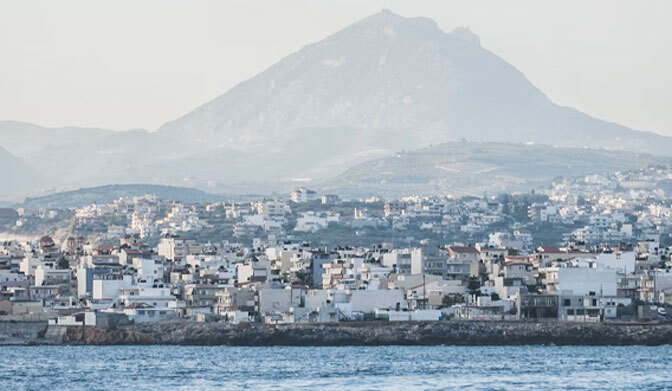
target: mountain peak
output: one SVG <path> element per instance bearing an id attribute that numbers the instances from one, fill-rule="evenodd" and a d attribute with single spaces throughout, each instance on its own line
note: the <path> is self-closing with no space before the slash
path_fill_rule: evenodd
<path id="1" fill-rule="evenodd" d="M 442 32 L 437 24 L 433 19 L 425 17 L 406 17 L 396 14 L 388 9 L 384 9 L 379 12 L 364 18 L 354 23 L 352 26 L 355 26 L 369 28 L 383 28 L 388 29 L 393 28 L 406 29 L 404 28 L 427 32 Z"/>
<path id="2" fill-rule="evenodd" d="M 660 151 L 670 154 L 662 145 L 672 145 L 672 141 L 652 142 L 626 128 L 597 121 L 576 111 L 556 106 L 517 69 L 482 46 L 479 37 L 465 26 L 446 33 L 432 19 L 421 17 L 403 17 L 386 9 L 358 21 L 288 56 L 258 75 L 182 117 L 163 126 L 157 134 L 203 158 L 203 167 L 217 167 L 216 175 L 221 175 L 221 167 L 226 167 L 228 181 L 246 180 L 250 176 L 272 178 L 324 177 L 353 162 L 403 149 L 410 150 L 439 142 L 462 139 L 504 142 L 533 142 L 560 146 L 589 146 L 616 149 L 647 147 L 651 152 Z M 239 158 L 240 164 L 220 163 L 219 156 L 226 156 L 227 163 Z M 204 169 L 202 177 L 212 174 Z"/>
<path id="3" fill-rule="evenodd" d="M 462 26 L 458 27 L 449 34 L 454 37 L 475 45 L 480 46 L 480 38 L 467 27 Z"/>

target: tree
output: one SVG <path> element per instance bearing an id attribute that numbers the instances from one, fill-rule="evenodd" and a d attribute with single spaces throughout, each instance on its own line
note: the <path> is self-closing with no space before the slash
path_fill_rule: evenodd
<path id="1" fill-rule="evenodd" d="M 65 257 L 61 257 L 58 261 L 57 266 L 58 269 L 67 269 L 70 267 L 69 262 Z"/>
<path id="2" fill-rule="evenodd" d="M 469 291 L 470 295 L 477 295 L 480 291 L 480 283 L 478 277 L 472 276 L 473 277 L 469 277 L 467 288 L 468 292 Z"/>
<path id="3" fill-rule="evenodd" d="M 296 277 L 300 282 L 300 283 L 308 286 L 312 286 L 312 275 L 310 271 L 308 270 L 300 270 L 296 272 Z"/>
<path id="4" fill-rule="evenodd" d="M 460 294 L 454 293 L 449 293 L 451 294 L 444 295 L 442 299 L 442 307 L 450 307 L 456 304 L 465 302 L 464 301 L 464 296 Z"/>

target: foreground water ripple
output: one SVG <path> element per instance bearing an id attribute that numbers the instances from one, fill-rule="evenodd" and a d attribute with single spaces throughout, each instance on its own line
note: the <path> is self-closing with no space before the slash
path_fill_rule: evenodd
<path id="1" fill-rule="evenodd" d="M 672 390 L 672 373 L 669 369 L 669 358 L 672 354 L 672 347 L 557 347 L 539 346 L 517 347 L 405 347 L 399 346 L 377 347 L 191 347 L 169 346 L 45 347 L 0 347 L 0 390 L 9 390 L 241 390 L 505 390 Z"/>

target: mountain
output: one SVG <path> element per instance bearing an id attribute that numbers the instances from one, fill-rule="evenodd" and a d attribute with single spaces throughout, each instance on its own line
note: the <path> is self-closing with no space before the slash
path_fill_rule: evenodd
<path id="1" fill-rule="evenodd" d="M 389 157 L 373 160 L 357 165 L 331 180 L 321 184 L 320 191 L 359 196 L 374 194 L 388 196 L 447 194 L 458 196 L 479 194 L 524 191 L 546 187 L 556 178 L 622 171 L 654 165 L 672 165 L 672 159 L 645 154 L 625 153 L 618 151 L 594 150 L 583 148 L 560 148 L 542 145 L 528 145 L 499 143 L 449 142 L 410 152 L 403 152 Z"/>
<path id="2" fill-rule="evenodd" d="M 645 152 L 663 156 L 672 156 L 672 138 L 635 130 L 593 118 L 574 109 L 555 105 L 518 70 L 482 46 L 479 37 L 464 27 L 446 34 L 429 18 L 405 18 L 386 10 L 361 20 L 288 56 L 266 70 L 154 132 L 139 129 L 123 132 L 98 129 L 66 128 L 50 129 L 18 122 L 0 122 L 0 144 L 16 157 L 31 164 L 55 189 L 96 186 L 111 183 L 144 183 L 195 187 L 218 192 L 267 193 L 287 190 L 298 180 L 331 178 L 354 166 L 404 150 L 409 151 L 440 143 L 462 140 L 522 144 L 531 142 L 559 147 Z M 376 166 L 373 162 L 357 168 Z"/>
<path id="3" fill-rule="evenodd" d="M 222 201 L 223 197 L 192 188 L 141 184 L 131 184 L 129 185 L 110 185 L 56 193 L 45 196 L 30 198 L 26 198 L 24 203 L 19 206 L 30 208 L 65 208 L 80 207 L 95 203 L 99 204 L 111 202 L 121 197 L 142 196 L 148 194 L 158 195 L 161 199 L 193 203 Z"/>
<path id="4" fill-rule="evenodd" d="M 25 156 L 43 151 L 47 148 L 54 147 L 85 145 L 97 142 L 116 132 L 94 128 L 65 127 L 61 128 L 47 128 L 29 123 L 17 121 L 0 121 L 0 144 L 17 156 Z"/>
<path id="5" fill-rule="evenodd" d="M 386 10 L 362 20 L 285 58 L 265 71 L 184 116 L 161 127 L 158 134 L 181 139 L 194 150 L 212 147 L 227 148 L 248 154 L 260 165 L 259 161 L 266 162 L 268 177 L 313 177 L 338 172 L 347 165 L 374 156 L 384 156 L 400 149 L 414 149 L 451 140 L 489 141 L 521 143 L 533 142 L 566 147 L 586 147 L 649 152 L 669 156 L 672 150 L 672 139 L 652 133 L 634 131 L 619 125 L 595 119 L 576 110 L 555 105 L 520 72 L 496 55 L 481 46 L 479 38 L 464 27 L 446 34 L 429 18 L 403 18 Z"/>
<path id="6" fill-rule="evenodd" d="M 173 171 L 163 177 L 148 168 L 177 156 L 174 151 L 179 147 L 166 138 L 157 137 L 145 130 L 115 131 L 93 128 L 66 127 L 62 128 L 48 128 L 24 122 L 10 121 L 0 121 L 0 144 L 19 158 L 31 164 L 44 177 L 57 188 L 80 186 L 102 185 L 112 183 L 131 183 L 136 182 L 155 183 L 175 183 L 167 178 L 173 179 Z"/>
<path id="7" fill-rule="evenodd" d="M 9 198 L 15 194 L 21 192 L 37 190 L 45 184 L 45 179 L 36 171 L 22 160 L 14 156 L 5 149 L 0 146 L 0 198 Z"/>

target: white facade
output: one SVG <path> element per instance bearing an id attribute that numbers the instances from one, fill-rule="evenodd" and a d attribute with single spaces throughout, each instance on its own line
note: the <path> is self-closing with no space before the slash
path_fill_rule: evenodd
<path id="1" fill-rule="evenodd" d="M 546 283 L 549 290 L 556 293 L 566 295 L 585 295 L 608 296 L 617 296 L 617 269 L 593 267 L 595 268 L 581 267 L 550 267 L 542 270 L 546 275 Z"/>
<path id="2" fill-rule="evenodd" d="M 124 275 L 122 279 L 93 279 L 93 287 L 92 298 L 95 300 L 115 300 L 118 298 L 121 289 L 131 287 L 133 283 L 132 275 Z"/>

